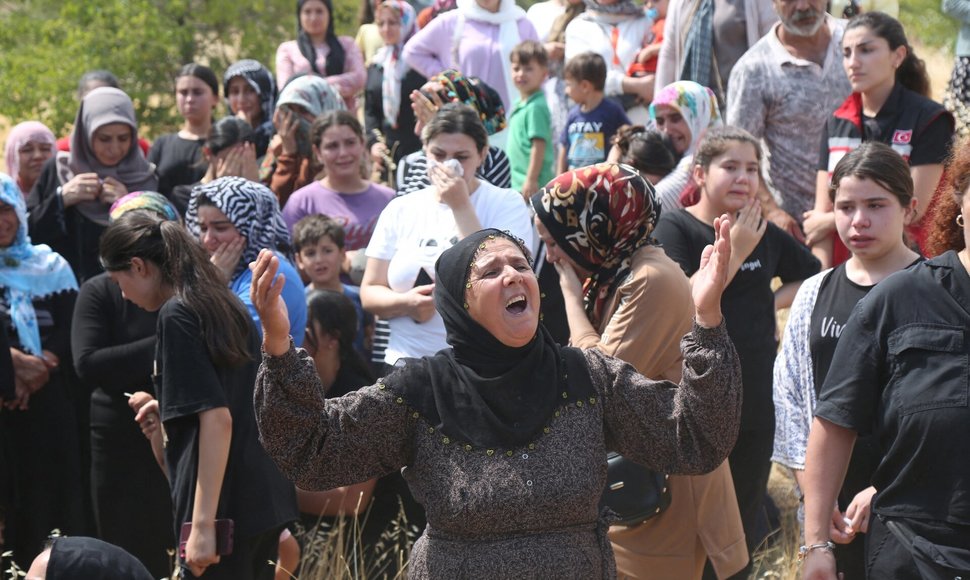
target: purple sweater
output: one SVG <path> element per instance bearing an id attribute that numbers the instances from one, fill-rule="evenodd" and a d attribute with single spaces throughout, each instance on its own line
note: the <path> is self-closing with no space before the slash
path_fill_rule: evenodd
<path id="1" fill-rule="evenodd" d="M 429 78 L 449 68 L 457 69 L 467 76 L 478 77 L 500 94 L 506 111 L 510 111 L 512 101 L 518 99 L 518 95 L 508 95 L 501 45 L 499 45 L 499 25 L 464 18 L 461 41 L 457 53 L 457 62 L 453 62 L 452 45 L 459 10 L 452 10 L 437 17 L 412 37 L 404 47 L 403 56 L 410 67 Z M 518 19 L 519 41 L 539 39 L 533 26 L 526 17 Z"/>

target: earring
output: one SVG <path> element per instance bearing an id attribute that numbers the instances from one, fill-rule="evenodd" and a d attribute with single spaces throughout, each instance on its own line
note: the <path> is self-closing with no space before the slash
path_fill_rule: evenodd
<path id="1" fill-rule="evenodd" d="M 955 220 L 956 224 L 961 228 L 964 228 L 964 224 L 965 222 L 964 217 L 961 213 L 956 216 Z"/>

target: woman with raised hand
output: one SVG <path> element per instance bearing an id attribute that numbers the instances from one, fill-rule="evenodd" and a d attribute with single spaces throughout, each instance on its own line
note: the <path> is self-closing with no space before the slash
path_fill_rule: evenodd
<path id="1" fill-rule="evenodd" d="M 450 348 L 408 363 L 378 383 L 337 399 L 323 398 L 312 361 L 293 347 L 279 294 L 282 283 L 272 283 L 278 259 L 264 251 L 254 267 L 253 300 L 263 315 L 265 356 L 258 380 L 256 405 L 262 443 L 287 475 L 303 488 L 322 489 L 400 470 L 428 514 L 428 526 L 412 550 L 408 571 L 411 578 L 487 577 L 501 579 L 529 577 L 539 570 L 548 577 L 611 578 L 617 573 L 605 532 L 608 519 L 597 507 L 605 483 L 607 446 L 653 468 L 674 472 L 701 473 L 720 465 L 735 437 L 740 400 L 738 363 L 722 323 L 719 304 L 730 253 L 728 224 L 717 219 L 718 242 L 706 250 L 702 273 L 693 288 L 697 322 L 682 342 L 686 368 L 681 385 L 645 379 L 631 367 L 598 351 L 559 347 L 539 323 L 539 292 L 527 249 L 518 239 L 494 228 L 470 233 L 442 254 L 436 264 L 435 304 L 444 317 Z"/>
<path id="2" fill-rule="evenodd" d="M 219 99 L 219 82 L 215 73 L 208 67 L 191 62 L 180 69 L 175 78 L 176 107 L 183 120 L 182 126 L 178 132 L 163 135 L 156 139 L 148 153 L 148 160 L 156 165 L 159 182 L 158 191 L 171 199 L 173 189 L 179 185 L 195 183 L 206 173 L 207 167 L 203 152 L 203 148 L 212 126 L 213 115 Z"/>
<path id="3" fill-rule="evenodd" d="M 863 143 L 840 160 L 833 174 L 830 192 L 839 236 L 852 255 L 846 262 L 808 279 L 802 284 L 790 310 L 780 353 L 775 362 L 773 383 L 776 423 L 773 461 L 792 469 L 799 484 L 803 488 L 806 448 L 817 397 L 828 373 L 843 328 L 857 303 L 885 278 L 923 259 L 905 245 L 903 231 L 914 215 L 915 198 L 909 168 L 903 159 L 888 146 L 877 142 Z M 847 578 L 865 578 L 864 541 L 859 535 L 868 532 L 872 496 L 875 491 L 870 482 L 880 456 L 878 442 L 871 437 L 861 437 L 857 442 L 838 500 L 838 508 L 832 516 L 851 520 L 850 544 L 835 549 L 839 568 Z"/>
<path id="4" fill-rule="evenodd" d="M 185 219 L 187 230 L 199 240 L 221 273 L 227 285 L 249 310 L 250 314 L 258 326 L 258 313 L 249 300 L 252 278 L 248 265 L 263 247 L 279 253 L 282 265 L 281 270 L 287 281 L 283 295 L 286 301 L 291 322 L 296 327 L 306 326 L 306 305 L 304 287 L 296 270 L 289 260 L 292 253 L 289 233 L 283 220 L 276 197 L 264 185 L 238 177 L 224 177 L 194 188 Z M 302 345 L 302 337 L 297 337 L 296 341 Z"/>
<path id="5" fill-rule="evenodd" d="M 689 332 L 694 311 L 687 276 L 650 236 L 662 210 L 648 181 L 631 166 L 605 163 L 568 172 L 556 178 L 531 198 L 537 230 L 546 246 L 547 259 L 558 271 L 570 332 L 570 346 L 596 349 L 633 365 L 642 375 L 679 382 L 682 378 L 683 355 L 678 347 L 679 339 Z M 743 568 L 747 561 L 739 512 L 729 469 L 726 462 L 707 475 L 668 477 L 671 502 L 664 512 L 636 526 L 613 526 L 609 529 L 619 574 L 625 578 L 666 578 L 699 579 L 709 556 L 720 578 L 728 577 Z"/>
<path id="6" fill-rule="evenodd" d="M 488 136 L 478 114 L 468 106 L 449 104 L 443 107 L 423 130 L 423 138 L 431 167 L 429 172 L 432 185 L 415 193 L 396 198 L 381 213 L 366 251 L 368 260 L 361 287 L 361 299 L 365 309 L 389 321 L 391 333 L 384 361 L 391 366 L 400 358 L 430 355 L 446 346 L 446 329 L 440 315 L 435 311 L 432 297 L 434 265 L 441 253 L 462 239 L 484 227 L 502 227 L 523 240 L 530 249 L 533 243 L 533 230 L 528 210 L 517 191 L 497 187 L 475 176 L 488 150 Z"/>
<path id="7" fill-rule="evenodd" d="M 260 165 L 260 181 L 266 185 L 276 194 L 282 208 L 292 193 L 312 182 L 322 169 L 314 154 L 311 136 L 311 127 L 315 120 L 325 113 L 345 109 L 344 101 L 333 87 L 323 78 L 312 75 L 302 75 L 292 79 L 282 90 L 277 102 L 273 120 L 276 132 Z"/>
<path id="8" fill-rule="evenodd" d="M 411 92 L 410 98 L 416 121 L 414 129 L 416 134 L 421 135 L 423 127 L 431 121 L 442 106 L 448 103 L 460 103 L 473 108 L 478 114 L 490 138 L 506 128 L 506 113 L 497 92 L 479 79 L 468 77 L 455 70 L 447 70 L 432 78 L 419 90 Z M 428 155 L 422 148 L 401 160 L 398 164 L 397 193 L 401 196 L 430 186 Z M 485 157 L 478 171 L 478 177 L 500 188 L 509 188 L 511 184 L 511 169 L 508 157 L 500 147 L 491 142 Z"/>
<path id="9" fill-rule="evenodd" d="M 39 177 L 45 162 L 53 156 L 55 151 L 56 138 L 51 130 L 45 125 L 37 121 L 26 121 L 13 127 L 7 137 L 5 148 L 5 155 L 6 171 L 15 181 L 25 200 Z"/>
<path id="10" fill-rule="evenodd" d="M 363 56 L 354 39 L 346 36 L 336 36 L 332 0 L 296 0 L 298 39 L 284 42 L 277 48 L 276 61 L 277 86 L 284 87 L 295 75 L 308 73 L 323 77 L 341 94 L 348 110 L 356 111 L 356 95 L 363 88 L 366 77 Z"/>
<path id="11" fill-rule="evenodd" d="M 108 223 L 110 205 L 131 191 L 156 190 L 158 183 L 154 167 L 145 157 L 138 145 L 138 133 L 132 101 L 122 90 L 108 87 L 101 87 L 88 92 L 82 101 L 75 121 L 70 152 L 60 152 L 46 163 L 27 200 L 31 237 L 37 243 L 46 243 L 67 260 L 79 280 L 83 281 L 101 272 L 102 268 L 97 258 L 98 239 Z"/>
<path id="12" fill-rule="evenodd" d="M 260 62 L 250 59 L 245 59 L 236 62 L 228 67 L 223 76 L 223 92 L 230 114 L 247 122 L 253 131 L 257 158 L 262 158 L 265 154 L 271 139 L 275 132 L 273 117 L 277 95 L 277 87 L 273 75 Z"/>
<path id="13" fill-rule="evenodd" d="M 157 399 L 138 408 L 136 419 L 150 439 L 157 459 L 168 475 L 174 509 L 174 538 L 179 538 L 188 524 L 184 553 L 177 558 L 184 578 L 258 579 L 273 579 L 274 569 L 268 562 L 277 558 L 278 539 L 285 524 L 296 519 L 294 492 L 258 444 L 252 404 L 252 394 L 259 348 L 258 333 L 243 304 L 226 285 L 222 274 L 201 245 L 177 222 L 165 220 L 145 212 L 129 212 L 109 226 L 101 241 L 100 256 L 110 277 L 120 286 L 123 296 L 145 310 L 159 312 L 153 375 Z M 233 520 L 233 546 L 231 555 L 219 552 L 218 530 L 225 519 Z"/>

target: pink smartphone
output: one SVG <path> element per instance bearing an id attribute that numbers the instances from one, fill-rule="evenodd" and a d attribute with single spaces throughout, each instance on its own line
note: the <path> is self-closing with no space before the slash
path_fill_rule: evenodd
<path id="1" fill-rule="evenodd" d="M 234 535 L 234 520 L 230 519 L 218 519 L 215 521 L 216 529 L 216 553 L 220 556 L 230 555 L 233 551 Z M 186 545 L 192 529 L 192 522 L 185 522 L 180 529 L 179 550 L 179 556 L 183 561 L 186 556 Z"/>

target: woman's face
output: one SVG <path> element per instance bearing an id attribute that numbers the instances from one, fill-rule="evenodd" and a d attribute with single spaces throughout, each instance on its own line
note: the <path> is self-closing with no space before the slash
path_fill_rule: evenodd
<path id="1" fill-rule="evenodd" d="M 465 298 L 470 316 L 503 344 L 513 347 L 525 346 L 535 335 L 538 323 L 540 302 L 537 279 L 526 258 L 516 244 L 503 237 L 487 241 L 485 249 L 480 251 L 472 263 Z"/>
<path id="2" fill-rule="evenodd" d="M 679 110 L 668 105 L 658 105 L 654 107 L 655 115 L 654 121 L 659 132 L 666 136 L 669 139 L 675 150 L 679 155 L 683 155 L 690 147 L 692 136 L 690 128 L 685 120 Z"/>
<path id="3" fill-rule="evenodd" d="M 307 325 L 303 344 L 304 348 L 313 360 L 318 376 L 323 377 L 332 376 L 338 369 L 333 369 L 334 359 L 339 363 L 339 356 L 335 357 L 331 355 L 339 354 L 339 340 L 331 334 L 323 330 L 318 322 L 314 320 Z"/>
<path id="4" fill-rule="evenodd" d="M 259 95 L 244 77 L 238 76 L 230 80 L 227 97 L 229 102 L 229 106 L 233 114 L 237 114 L 241 111 L 245 113 L 247 118 L 252 119 L 260 118 L 262 113 L 260 103 Z"/>
<path id="5" fill-rule="evenodd" d="M 14 206 L 0 201 L 0 248 L 7 248 L 11 246 L 16 238 L 19 227 L 19 221 Z"/>
<path id="6" fill-rule="evenodd" d="M 912 217 L 915 199 L 906 207 L 902 207 L 897 197 L 874 181 L 854 176 L 847 176 L 840 180 L 834 203 L 835 222 L 838 233 L 842 241 L 855 257 L 864 260 L 875 260 L 883 257 L 903 245 L 903 235 L 904 227 Z"/>
<path id="7" fill-rule="evenodd" d="M 741 210 L 756 193 L 759 186 L 759 163 L 756 151 L 752 144 L 744 142 L 733 142 L 724 153 L 713 158 L 708 168 L 695 167 L 694 177 L 707 202 L 717 214 L 734 213 Z"/>
<path id="8" fill-rule="evenodd" d="M 330 13 L 325 4 L 322 0 L 307 0 L 300 9 L 299 18 L 301 28 L 311 37 L 315 37 L 320 38 L 325 37 L 330 20 Z"/>
<path id="9" fill-rule="evenodd" d="M 846 31 L 843 38 L 843 65 L 853 91 L 863 93 L 887 86 L 891 87 L 895 82 L 895 72 L 906 57 L 906 48 L 901 46 L 892 51 L 887 40 L 874 34 L 869 28 L 858 26 Z"/>
<path id="10" fill-rule="evenodd" d="M 113 167 L 119 164 L 127 155 L 134 145 L 132 137 L 132 128 L 124 123 L 111 123 L 96 129 L 92 137 L 91 144 L 92 151 L 98 163 L 106 167 Z"/>
<path id="11" fill-rule="evenodd" d="M 359 135 L 350 127 L 346 125 L 334 125 L 325 130 L 318 143 L 314 145 L 315 150 L 318 160 L 324 167 L 329 177 L 334 178 L 348 178 L 360 174 L 361 161 L 365 148 L 365 144 Z"/>
<path id="12" fill-rule="evenodd" d="M 483 9 L 489 12 L 493 12 L 494 13 L 498 12 L 501 4 L 501 0 L 476 0 L 476 3 Z"/>
<path id="13" fill-rule="evenodd" d="M 198 217 L 200 232 L 200 240 L 210 255 L 221 247 L 236 241 L 243 237 L 235 226 L 223 212 L 213 205 L 199 205 L 198 210 Z"/>
<path id="14" fill-rule="evenodd" d="M 402 29 L 400 17 L 396 11 L 385 8 L 378 10 L 375 21 L 384 44 L 390 46 L 396 46 L 401 40 Z"/>
<path id="15" fill-rule="evenodd" d="M 534 222 L 537 232 L 540 238 L 545 245 L 546 251 L 546 261 L 551 264 L 561 263 L 571 268 L 581 278 L 588 278 L 592 273 L 579 265 L 561 248 L 556 240 L 538 217 L 534 217 Z"/>
<path id="16" fill-rule="evenodd" d="M 450 159 L 455 159 L 461 164 L 465 181 L 471 187 L 475 178 L 476 172 L 483 162 L 487 149 L 478 150 L 475 141 L 469 136 L 462 133 L 445 133 L 437 135 L 429 141 L 425 148 L 428 158 L 440 163 L 444 163 Z"/>
<path id="17" fill-rule="evenodd" d="M 110 278 L 119 285 L 123 297 L 146 311 L 153 312 L 158 310 L 168 298 L 162 291 L 161 275 L 156 265 L 137 257 L 132 259 L 131 267 L 126 270 L 107 272 Z"/>
<path id="18" fill-rule="evenodd" d="M 211 121 L 213 110 L 217 103 L 217 96 L 213 92 L 210 86 L 196 76 L 186 75 L 176 79 L 176 103 L 178 112 L 189 122 L 200 122 Z"/>
<path id="19" fill-rule="evenodd" d="M 33 141 L 29 141 L 20 147 L 17 152 L 19 163 L 18 176 L 23 182 L 30 183 L 35 182 L 38 178 L 45 162 L 53 156 L 53 146 L 50 142 Z"/>

